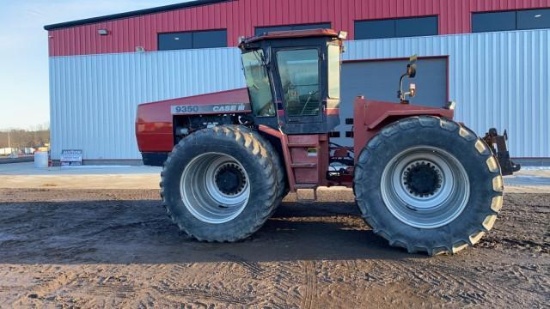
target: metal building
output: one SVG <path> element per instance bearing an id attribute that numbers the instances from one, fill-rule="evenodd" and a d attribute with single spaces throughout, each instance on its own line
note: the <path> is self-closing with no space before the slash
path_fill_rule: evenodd
<path id="1" fill-rule="evenodd" d="M 443 104 L 449 99 L 457 102 L 456 119 L 465 123 L 480 135 L 491 127 L 508 130 L 512 156 L 543 161 L 550 158 L 550 0 L 486 0 L 482 1 L 452 0 L 201 0 L 160 7 L 45 26 L 49 39 L 51 126 L 51 158 L 58 161 L 63 149 L 82 149 L 84 161 L 109 160 L 141 160 L 135 141 L 134 125 L 136 106 L 142 103 L 244 87 L 237 42 L 239 37 L 272 30 L 328 27 L 349 32 L 342 72 L 342 118 L 351 117 L 352 98 L 361 93 L 368 98 L 396 101 L 397 81 L 406 58 L 413 54 L 420 56 L 417 84 L 418 96 L 411 101 L 431 105 Z M 349 130 L 342 120 L 341 132 Z"/>

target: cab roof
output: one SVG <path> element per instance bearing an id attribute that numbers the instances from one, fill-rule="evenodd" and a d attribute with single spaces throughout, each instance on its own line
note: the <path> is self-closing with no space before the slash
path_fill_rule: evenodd
<path id="1" fill-rule="evenodd" d="M 332 37 L 337 38 L 339 37 L 339 33 L 332 29 L 310 29 L 306 30 L 300 30 L 280 31 L 266 32 L 256 36 L 245 38 L 241 40 L 240 44 L 248 44 L 271 39 L 290 39 L 294 38 L 315 37 Z"/>

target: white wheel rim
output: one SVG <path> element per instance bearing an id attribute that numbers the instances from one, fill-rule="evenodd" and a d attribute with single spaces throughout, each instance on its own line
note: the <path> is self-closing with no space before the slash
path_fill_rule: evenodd
<path id="1" fill-rule="evenodd" d="M 244 209 L 247 205 L 250 194 L 250 184 L 248 174 L 242 165 L 233 157 L 225 154 L 217 153 L 206 153 L 196 157 L 187 164 L 182 174 L 180 182 L 180 191 L 183 203 L 189 212 L 198 219 L 204 222 L 214 224 L 224 223 L 232 220 L 238 216 Z"/>
<path id="2" fill-rule="evenodd" d="M 470 188 L 469 177 L 461 163 L 453 155 L 439 148 L 428 146 L 418 146 L 403 151 L 397 155 L 386 165 L 381 178 L 381 195 L 387 209 L 398 219 L 408 225 L 419 228 L 435 228 L 443 226 L 455 220 L 466 207 L 470 194 Z"/>

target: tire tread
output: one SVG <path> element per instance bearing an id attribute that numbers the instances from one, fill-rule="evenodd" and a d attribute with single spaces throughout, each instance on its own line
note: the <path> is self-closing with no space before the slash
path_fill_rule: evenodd
<path id="1" fill-rule="evenodd" d="M 405 248 L 409 253 L 420 252 L 425 252 L 429 255 L 448 254 L 454 254 L 478 242 L 485 233 L 492 229 L 503 202 L 502 195 L 502 178 L 498 164 L 492 166 L 486 162 L 487 173 L 493 175 L 491 184 L 489 184 L 488 197 L 490 203 L 479 208 L 481 218 L 480 222 L 472 222 L 468 231 L 453 232 L 438 241 L 422 240 L 411 238 L 407 239 L 399 238 L 394 231 L 390 230 L 384 222 L 380 222 L 376 214 L 376 207 L 385 207 L 371 200 L 367 189 L 362 185 L 371 181 L 365 168 L 371 164 L 379 164 L 372 159 L 374 153 L 381 151 L 386 139 L 397 134 L 401 134 L 406 131 L 429 127 L 438 127 L 454 134 L 468 142 L 473 150 L 477 152 L 475 145 L 481 141 L 474 132 L 465 126 L 444 118 L 429 116 L 418 116 L 403 119 L 383 128 L 364 148 L 359 155 L 355 169 L 354 182 L 354 188 L 356 203 L 362 212 L 362 216 L 368 225 L 372 227 L 374 233 L 389 241 L 389 245 Z M 486 150 L 479 154 L 485 161 L 494 160 L 491 153 Z"/>
<path id="2" fill-rule="evenodd" d="M 276 170 L 264 146 L 265 142 L 260 135 L 245 127 L 236 125 L 234 126 L 218 126 L 198 131 L 193 133 L 176 144 L 165 162 L 161 173 L 160 190 L 161 199 L 167 214 L 173 222 L 177 224 L 179 228 L 191 237 L 203 242 L 234 242 L 242 240 L 248 237 L 258 230 L 267 220 L 277 205 L 278 179 Z M 238 217 L 232 220 L 242 220 L 238 224 L 238 230 L 226 230 L 211 228 L 209 233 L 197 233 L 188 228 L 186 224 L 187 218 L 176 215 L 172 208 L 177 207 L 168 196 L 169 191 L 167 187 L 170 185 L 168 178 L 174 168 L 174 162 L 176 158 L 180 159 L 185 156 L 184 150 L 187 144 L 194 146 L 202 139 L 212 137 L 230 140 L 249 153 L 254 156 L 262 176 L 262 183 L 255 188 L 261 189 L 262 193 L 251 192 L 247 207 L 254 207 L 258 212 L 245 220 Z"/>

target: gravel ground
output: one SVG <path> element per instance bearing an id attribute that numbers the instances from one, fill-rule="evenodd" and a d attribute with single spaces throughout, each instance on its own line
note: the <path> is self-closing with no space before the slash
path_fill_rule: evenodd
<path id="1" fill-rule="evenodd" d="M 158 177 L 155 169 L 135 170 L 132 174 L 112 167 L 108 170 L 42 171 L 29 175 L 29 169 L 13 167 L 0 169 L 0 279 L 0 308 L 24 307 L 79 308 L 107 307 L 112 308 L 353 308 L 402 307 L 547 308 L 550 301 L 550 194 L 545 183 L 512 184 L 505 192 L 537 192 L 533 193 L 506 193 L 502 211 L 493 229 L 475 246 L 452 256 L 429 257 L 408 253 L 388 246 L 384 240 L 374 235 L 360 217 L 349 190 L 320 189 L 318 203 L 299 203 L 290 195 L 266 225 L 246 241 L 233 244 L 198 243 L 181 234 L 167 217 L 158 197 Z M 544 181 L 547 172 L 536 171 Z"/>

